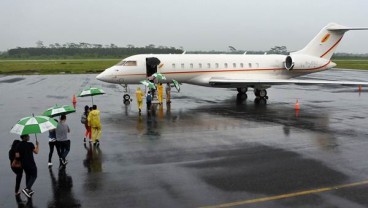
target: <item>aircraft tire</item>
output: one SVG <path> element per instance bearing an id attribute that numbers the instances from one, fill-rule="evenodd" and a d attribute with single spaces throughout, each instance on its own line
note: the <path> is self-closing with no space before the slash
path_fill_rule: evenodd
<path id="1" fill-rule="evenodd" d="M 262 98 L 266 98 L 267 96 L 267 91 L 264 89 L 260 90 L 259 91 L 259 96 Z"/>
<path id="2" fill-rule="evenodd" d="M 240 94 L 241 93 L 245 94 L 247 92 L 248 88 L 246 87 L 242 87 L 244 88 L 237 88 L 237 90 Z"/>
<path id="3" fill-rule="evenodd" d="M 130 95 L 129 94 L 126 94 L 123 96 L 124 102 L 126 101 L 129 101 L 130 99 Z"/>

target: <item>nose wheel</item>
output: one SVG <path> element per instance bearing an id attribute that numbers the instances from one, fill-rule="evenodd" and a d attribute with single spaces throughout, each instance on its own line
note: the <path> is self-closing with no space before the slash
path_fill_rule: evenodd
<path id="1" fill-rule="evenodd" d="M 125 101 L 123 101 L 125 105 L 129 105 L 132 100 L 133 99 L 131 99 L 129 94 L 124 94 L 123 99 Z"/>

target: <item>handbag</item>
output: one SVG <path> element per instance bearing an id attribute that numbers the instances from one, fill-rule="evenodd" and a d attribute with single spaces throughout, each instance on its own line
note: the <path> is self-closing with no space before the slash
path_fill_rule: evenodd
<path id="1" fill-rule="evenodd" d="M 20 160 L 18 160 L 14 159 L 11 164 L 11 167 L 14 168 L 22 168 Z"/>

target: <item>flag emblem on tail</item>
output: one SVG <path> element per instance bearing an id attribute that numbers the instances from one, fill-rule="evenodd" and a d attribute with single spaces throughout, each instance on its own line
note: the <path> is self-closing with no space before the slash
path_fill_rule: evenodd
<path id="1" fill-rule="evenodd" d="M 322 38 L 321 43 L 323 43 L 327 41 L 329 39 L 330 35 L 329 33 L 327 34 Z"/>

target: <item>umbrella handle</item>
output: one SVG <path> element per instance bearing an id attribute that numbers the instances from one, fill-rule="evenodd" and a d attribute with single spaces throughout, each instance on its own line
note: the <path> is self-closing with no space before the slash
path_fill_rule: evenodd
<path id="1" fill-rule="evenodd" d="M 37 135 L 38 134 L 35 134 L 36 142 L 38 142 Z"/>

